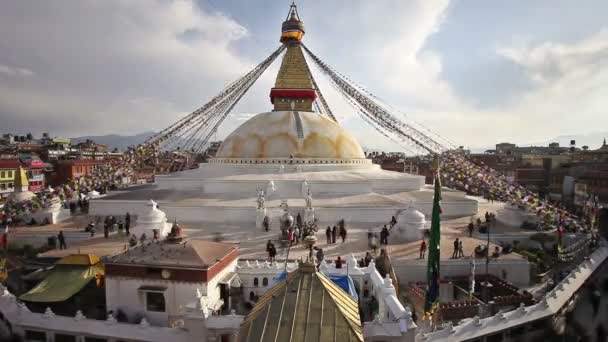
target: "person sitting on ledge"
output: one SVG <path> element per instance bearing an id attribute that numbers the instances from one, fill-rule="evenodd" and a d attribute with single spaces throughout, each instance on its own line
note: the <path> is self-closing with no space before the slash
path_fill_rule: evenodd
<path id="1" fill-rule="evenodd" d="M 339 255 L 335 261 L 335 266 L 337 269 L 341 269 L 342 267 L 342 260 L 340 256 Z"/>

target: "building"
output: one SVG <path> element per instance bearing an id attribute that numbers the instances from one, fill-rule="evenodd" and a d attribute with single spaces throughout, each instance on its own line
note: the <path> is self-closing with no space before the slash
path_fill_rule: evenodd
<path id="1" fill-rule="evenodd" d="M 107 146 L 102 144 L 98 144 L 88 138 L 86 141 L 75 144 L 71 146 L 71 150 L 69 154 L 69 158 L 79 159 L 94 160 L 104 160 L 110 152 Z"/>
<path id="2" fill-rule="evenodd" d="M 301 263 L 297 270 L 288 275 L 286 279 L 278 283 L 262 296 L 242 323 L 238 336 L 238 341 L 305 341 L 309 335 L 309 340 L 322 342 L 333 341 L 363 341 L 362 325 L 359 316 L 359 304 L 326 276 L 316 270 L 316 266 L 311 263 Z"/>
<path id="3" fill-rule="evenodd" d="M 46 139 L 43 138 L 45 148 L 44 149 L 41 156 L 43 160 L 47 161 L 54 161 L 59 160 L 66 159 L 71 150 L 71 140 L 66 138 L 57 138 L 59 137 L 51 138 L 47 137 Z"/>
<path id="4" fill-rule="evenodd" d="M 583 185 L 585 191 L 588 196 L 592 196 L 600 202 L 598 203 L 604 204 L 604 205 L 608 204 L 608 169 L 600 171 L 590 171 L 586 173 L 577 179 L 576 182 L 577 185 Z"/>
<path id="5" fill-rule="evenodd" d="M 235 245 L 201 240 L 185 240 L 173 242 L 166 240 L 161 242 L 154 241 L 131 248 L 119 255 L 112 257 L 105 262 L 106 274 L 106 304 L 108 309 L 125 316 L 128 322 L 139 322 L 143 317 L 154 326 L 172 326 L 175 320 L 180 314 L 180 308 L 192 302 L 197 296 L 204 299 L 206 307 L 213 311 L 219 312 L 224 305 L 229 305 L 230 298 L 230 282 L 223 282 L 234 274 L 239 252 Z"/>
<path id="6" fill-rule="evenodd" d="M 45 189 L 45 164 L 37 155 L 33 154 L 20 154 L 20 160 L 27 170 L 28 179 L 29 185 L 29 190 L 36 193 Z"/>
<path id="7" fill-rule="evenodd" d="M 16 174 L 21 163 L 17 160 L 0 160 L 0 198 L 5 198 L 14 191 Z"/>
<path id="8" fill-rule="evenodd" d="M 356 259 L 352 256 L 346 259 L 345 267 L 337 268 L 333 262 L 321 262 L 317 271 L 314 266 L 306 262 L 290 262 L 285 265 L 260 261 L 241 260 L 237 272 L 246 295 L 250 291 L 248 303 L 254 303 L 253 308 L 244 321 L 239 334 L 239 341 L 271 341 L 276 334 L 290 334 L 295 341 L 302 337 L 302 328 L 292 328 L 290 322 L 298 322 L 301 326 L 306 325 L 306 335 L 316 341 L 340 341 L 347 340 L 360 341 L 361 337 L 366 341 L 413 341 L 417 327 L 409 310 L 400 303 L 391 278 L 382 278 L 373 261 L 366 267 L 359 267 Z M 275 317 L 279 315 L 285 318 L 280 320 L 272 319 L 264 321 L 263 317 Z M 298 306 L 303 310 L 291 310 Z M 253 291 L 257 291 L 258 296 L 253 296 Z M 347 317 L 348 321 L 342 321 L 342 317 Z M 276 305 L 284 302 L 287 305 Z"/>
<path id="9" fill-rule="evenodd" d="M 54 183 L 59 185 L 65 183 L 69 180 L 87 176 L 93 174 L 97 168 L 105 162 L 91 159 L 78 159 L 76 160 L 61 160 L 55 163 L 54 170 Z"/>

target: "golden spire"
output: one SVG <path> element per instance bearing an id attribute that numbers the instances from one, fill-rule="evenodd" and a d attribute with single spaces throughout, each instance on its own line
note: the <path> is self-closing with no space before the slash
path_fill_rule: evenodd
<path id="1" fill-rule="evenodd" d="M 283 58 L 281 66 L 276 78 L 275 87 L 271 89 L 270 97 L 276 111 L 288 111 L 290 110 L 311 112 L 313 102 L 316 98 L 316 94 L 312 82 L 312 78 L 300 45 L 304 35 L 304 25 L 297 12 L 297 8 L 294 1 L 291 5 L 286 20 L 282 25 L 281 42 L 288 48 Z"/>
<path id="2" fill-rule="evenodd" d="M 26 171 L 22 166 L 19 166 L 15 176 L 15 182 L 14 187 L 15 191 L 28 191 L 29 187 L 29 183 Z"/>

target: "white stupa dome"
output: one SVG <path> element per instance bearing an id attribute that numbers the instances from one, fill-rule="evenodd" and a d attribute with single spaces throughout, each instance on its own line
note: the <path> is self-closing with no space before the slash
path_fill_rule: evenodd
<path id="1" fill-rule="evenodd" d="M 415 224 L 426 223 L 425 215 L 423 213 L 416 209 L 410 206 L 401 216 L 400 214 L 401 220 L 402 220 L 406 223 Z"/>
<path id="2" fill-rule="evenodd" d="M 363 150 L 355 138 L 348 132 L 327 116 L 312 112 L 288 111 L 274 111 L 259 114 L 245 122 L 227 137 L 220 146 L 216 155 L 217 158 L 288 158 L 292 156 L 296 158 L 365 159 Z"/>

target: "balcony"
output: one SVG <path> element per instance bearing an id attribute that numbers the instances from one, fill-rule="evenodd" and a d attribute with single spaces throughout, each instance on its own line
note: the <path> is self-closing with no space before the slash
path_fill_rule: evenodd
<path id="1" fill-rule="evenodd" d="M 44 174 L 35 174 L 37 175 L 32 175 L 29 179 L 29 181 L 43 181 L 44 179 Z"/>

